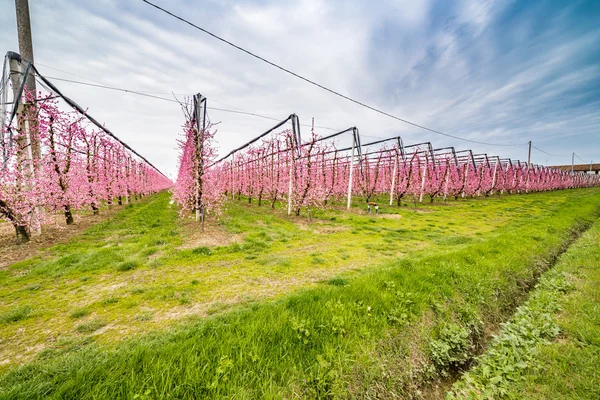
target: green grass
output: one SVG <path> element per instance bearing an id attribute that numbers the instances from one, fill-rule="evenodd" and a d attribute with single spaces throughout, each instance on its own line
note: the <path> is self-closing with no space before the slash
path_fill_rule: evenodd
<path id="1" fill-rule="evenodd" d="M 304 218 L 287 217 L 281 208 L 273 209 L 229 201 L 218 229 L 239 238 L 233 243 L 186 245 L 191 231 L 180 223 L 166 193 L 149 198 L 92 229 L 68 245 L 56 246 L 38 258 L 21 262 L 1 272 L 0 309 L 3 313 L 27 301 L 36 314 L 17 322 L 0 325 L 0 333 L 12 349 L 3 352 L 6 372 L 0 378 L 0 391 L 7 398 L 69 397 L 74 398 L 132 398 L 135 394 L 152 398 L 197 398 L 203 396 L 245 398 L 318 397 L 377 397 L 414 390 L 416 384 L 448 372 L 465 362 L 486 326 L 497 324 L 509 315 L 551 260 L 572 237 L 572 230 L 591 221 L 600 201 L 600 190 L 591 189 L 474 200 L 383 209 L 379 218 L 335 208 L 314 213 L 311 222 Z M 48 342 L 49 336 L 53 339 L 43 352 L 32 354 L 25 350 Z M 31 363 L 16 369 L 17 351 Z M 135 260 L 135 269 L 119 271 L 119 264 Z M 72 313 L 80 308 L 91 312 L 75 320 Z M 28 333 L 16 340 L 10 339 L 20 329 Z M 41 287 L 25 294 L 26 287 Z"/>
<path id="2" fill-rule="evenodd" d="M 72 318 L 76 319 L 84 317 L 90 314 L 90 310 L 89 309 L 81 308 L 82 309 L 77 309 L 72 312 L 71 315 Z"/>
<path id="3" fill-rule="evenodd" d="M 101 320 L 91 320 L 77 326 L 75 330 L 79 333 L 90 333 L 94 332 L 103 327 L 106 326 L 106 322 L 105 322 Z"/>
<path id="4" fill-rule="evenodd" d="M 540 399 L 600 399 L 600 244 L 600 223 L 596 223 L 594 227 L 587 232 L 571 251 L 562 258 L 557 270 L 569 277 L 573 289 L 560 301 L 562 310 L 554 320 L 561 333 L 552 343 L 539 346 L 535 367 L 526 370 L 522 379 L 510 388 L 508 395 L 514 398 Z"/>
<path id="5" fill-rule="evenodd" d="M 9 309 L 5 312 L 0 315 L 0 323 L 4 323 L 4 324 L 16 322 L 26 319 L 29 315 L 31 311 L 31 307 L 24 305 L 19 305 L 13 307 Z"/>

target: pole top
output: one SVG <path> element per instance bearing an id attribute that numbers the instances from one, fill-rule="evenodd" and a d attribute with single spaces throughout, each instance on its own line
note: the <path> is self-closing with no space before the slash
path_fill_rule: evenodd
<path id="1" fill-rule="evenodd" d="M 22 58 L 20 54 L 12 51 L 8 51 L 6 54 L 6 56 L 9 60 L 13 60 L 19 62 L 23 61 L 22 60 Z"/>

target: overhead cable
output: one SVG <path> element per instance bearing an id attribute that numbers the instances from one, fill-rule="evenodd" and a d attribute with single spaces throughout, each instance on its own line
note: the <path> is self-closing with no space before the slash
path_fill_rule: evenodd
<path id="1" fill-rule="evenodd" d="M 321 89 L 361 106 L 391 118 L 427 131 L 455 139 L 473 143 L 491 146 L 513 147 L 518 145 L 512 144 L 499 144 L 483 142 L 464 138 L 434 129 L 425 126 L 394 115 L 374 107 L 329 88 L 312 80 L 302 76 L 292 71 L 266 59 L 207 30 L 157 5 L 147 0 L 142 0 L 143 2 L 171 16 L 176 19 L 201 31 L 220 41 L 276 68 Z"/>

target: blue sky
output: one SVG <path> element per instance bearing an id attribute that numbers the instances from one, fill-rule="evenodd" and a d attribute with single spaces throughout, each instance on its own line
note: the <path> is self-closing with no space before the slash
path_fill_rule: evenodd
<path id="1" fill-rule="evenodd" d="M 437 147 L 449 146 L 526 160 L 528 141 L 559 158 L 533 150 L 532 162 L 544 164 L 569 164 L 573 150 L 586 161 L 600 158 L 600 1 L 388 1 L 384 2 L 307 0 L 297 1 L 154 1 L 159 4 L 230 40 L 315 81 L 398 116 L 447 133 L 477 141 L 513 145 L 507 148 L 468 143 L 423 131 L 345 101 L 268 66 L 201 33 L 136 0 L 30 1 L 36 63 L 47 76 L 84 80 L 50 68 L 60 69 L 109 85 L 152 92 L 168 97 L 199 92 L 208 97 L 209 105 L 263 114 L 282 119 L 294 111 L 306 125 L 314 116 L 316 125 L 340 129 L 356 125 L 366 141 L 401 135 L 406 143 L 430 141 Z M 56 81 L 57 86 L 162 169 L 174 173 L 177 161 L 176 142 L 184 118 L 177 104 Z M 246 141 L 273 125 L 273 121 L 211 110 L 210 118 L 217 123 L 219 147 L 225 152 Z M 0 0 L 0 48 L 18 51 L 13 0 Z"/>

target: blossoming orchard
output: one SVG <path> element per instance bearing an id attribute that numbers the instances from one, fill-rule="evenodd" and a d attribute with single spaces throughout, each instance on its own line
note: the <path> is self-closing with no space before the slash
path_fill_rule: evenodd
<path id="1" fill-rule="evenodd" d="M 15 105 L 14 123 L 3 124 L 0 143 L 2 148 L 0 171 L 0 217 L 8 221 L 14 226 L 18 242 L 27 242 L 32 231 L 40 232 L 42 224 L 57 212 L 64 215 L 65 224 L 69 225 L 74 223 L 74 211 L 88 210 L 97 215 L 101 206 L 126 203 L 132 199 L 169 188 L 172 184 L 168 178 L 135 154 L 105 128 L 93 127 L 84 111 L 71 108 L 59 108 L 59 97 L 54 94 L 33 93 L 23 90 L 20 105 Z"/>
<path id="2" fill-rule="evenodd" d="M 62 214 L 66 225 L 74 223 L 74 212 L 87 210 L 97 215 L 102 206 L 127 203 L 134 198 L 171 188 L 182 217 L 193 213 L 204 222 L 205 213 L 219 214 L 222 204 L 228 199 L 242 199 L 275 208 L 277 204 L 284 204 L 288 214 L 300 215 L 304 209 L 310 217 L 311 210 L 343 201 L 349 209 L 353 198 L 363 198 L 367 206 L 384 195 L 386 205 L 400 205 L 402 200 L 416 202 L 488 196 L 497 193 L 523 193 L 600 185 L 599 176 L 569 172 L 465 150 L 457 151 L 453 147 L 435 148 L 430 142 L 406 145 L 399 136 L 363 144 L 356 126 L 327 136 L 318 135 L 313 128 L 306 139 L 301 136 L 299 118 L 294 114 L 259 136 L 218 159 L 214 140 L 215 132 L 207 117 L 206 98 L 194 95 L 193 104 L 182 105 L 185 116 L 184 131 L 178 145 L 180 153 L 178 174 L 175 185 L 147 160 L 88 115 L 86 111 L 66 97 L 50 82 L 37 73 L 47 92 L 31 93 L 22 87 L 8 122 L 1 128 L 2 172 L 0 179 L 0 216 L 14 226 L 18 242 L 27 242 L 32 232 L 39 232 L 50 216 Z M 352 138 L 351 147 L 339 147 L 339 139 Z M 59 106 L 62 99 L 69 107 Z"/>
<path id="3" fill-rule="evenodd" d="M 300 215 L 301 211 L 322 207 L 334 201 L 346 201 L 349 209 L 352 197 L 361 197 L 368 205 L 374 197 L 386 196 L 386 203 L 400 205 L 403 198 L 416 203 L 439 198 L 444 200 L 503 194 L 523 193 L 595 186 L 600 185 L 599 176 L 568 172 L 484 154 L 475 154 L 470 150 L 458 151 L 451 147 L 436 149 L 429 143 L 404 145 L 400 136 L 361 145 L 358 129 L 352 128 L 327 136 L 319 136 L 313 131 L 308 139 L 301 141 L 298 117 L 292 114 L 289 118 L 247 144 L 216 161 L 213 142 L 214 134 L 209 128 L 199 133 L 194 117 L 186 122 L 184 139 L 180 145 L 181 152 L 179 172 L 175 187 L 175 196 L 183 210 L 194 210 L 199 207 L 218 212 L 218 208 L 225 198 L 246 198 L 249 203 L 256 201 L 259 206 L 267 202 L 273 208 L 279 200 L 287 205 L 288 214 Z M 352 135 L 352 147 L 339 148 L 335 140 L 342 135 Z M 277 130 L 289 121 L 292 125 L 291 129 Z"/>

